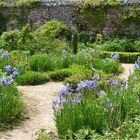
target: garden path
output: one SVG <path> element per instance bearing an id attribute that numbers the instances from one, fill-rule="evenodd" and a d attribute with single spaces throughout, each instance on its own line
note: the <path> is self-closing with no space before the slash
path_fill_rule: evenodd
<path id="1" fill-rule="evenodd" d="M 122 79 L 128 80 L 128 77 L 130 73 L 130 71 L 133 72 L 134 66 L 134 64 L 130 64 L 122 63 L 122 66 L 124 70 L 122 74 L 121 74 L 118 76 Z"/>
<path id="2" fill-rule="evenodd" d="M 63 83 L 61 82 L 49 82 L 49 83 L 41 85 L 35 86 L 19 86 L 18 89 L 22 92 L 23 96 L 23 99 L 26 105 L 28 114 L 26 115 L 30 118 L 29 119 L 19 126 L 18 125 L 15 129 L 6 131 L 7 132 L 0 132 L 0 140 L 35 140 L 35 134 L 38 130 L 42 129 L 46 129 L 48 131 L 55 132 L 55 127 L 53 119 L 53 113 L 52 104 L 52 100 L 56 98 L 56 93 L 63 87 Z"/>
<path id="3" fill-rule="evenodd" d="M 49 82 L 49 83 L 41 85 L 35 86 L 19 86 L 18 88 L 22 93 L 23 95 L 23 99 L 26 105 L 27 110 L 29 119 L 22 124 L 16 127 L 15 129 L 6 131 L 7 132 L 0 132 L 0 140 L 34 140 L 35 134 L 38 130 L 42 129 L 42 128 L 47 130 L 48 131 L 55 132 L 55 127 L 53 119 L 53 113 L 52 104 L 52 100 L 56 98 L 56 93 L 63 87 L 63 83 L 61 82 Z M 134 64 L 122 64 L 124 71 L 123 73 L 119 75 L 120 78 L 128 80 L 127 79 L 129 74 L 129 70 L 133 71 Z"/>

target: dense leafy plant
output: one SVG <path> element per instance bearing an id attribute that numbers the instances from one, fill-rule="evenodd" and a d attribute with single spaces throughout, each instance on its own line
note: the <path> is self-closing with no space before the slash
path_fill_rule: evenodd
<path id="1" fill-rule="evenodd" d="M 109 40 L 105 42 L 101 45 L 101 49 L 105 51 L 109 51 L 116 52 L 114 51 L 121 52 L 135 52 L 136 51 L 134 47 L 134 42 L 132 40 L 124 39 L 119 39 L 117 38 L 113 40 Z"/>
<path id="2" fill-rule="evenodd" d="M 72 75 L 73 72 L 72 71 L 70 68 L 66 68 L 68 69 L 55 70 L 57 71 L 49 72 L 48 74 L 51 79 L 55 81 L 62 81 L 66 78 Z"/>
<path id="3" fill-rule="evenodd" d="M 131 86 L 127 88 L 126 87 L 126 81 L 122 81 L 120 84 L 118 80 L 113 80 L 111 79 L 108 81 L 110 84 L 109 88 L 106 88 L 106 90 L 97 92 L 95 89 L 98 84 L 99 77 L 95 76 L 92 80 L 86 81 L 81 81 L 76 89 L 76 93 L 73 93 L 73 90 L 72 90 L 70 85 L 66 85 L 58 94 L 58 98 L 54 101 L 55 109 L 55 121 L 59 136 L 64 136 L 68 130 L 73 130 L 71 131 L 76 132 L 80 129 L 84 127 L 86 128 L 90 128 L 100 134 L 104 134 L 105 131 L 109 131 L 112 130 L 112 131 L 118 127 L 120 127 L 123 122 L 133 118 L 134 116 L 139 114 L 139 102 L 137 102 L 138 97 L 137 93 L 132 90 L 133 85 L 135 84 L 134 81 L 129 81 L 131 82 Z"/>
<path id="4" fill-rule="evenodd" d="M 19 76 L 16 80 L 19 85 L 37 85 L 45 83 L 49 81 L 49 77 L 46 75 L 38 72 L 28 71 Z"/>
<path id="5" fill-rule="evenodd" d="M 76 54 L 77 54 L 78 48 L 78 33 L 76 32 L 74 33 L 73 33 L 72 37 L 71 46 L 73 50 L 73 53 Z"/>
<path id="6" fill-rule="evenodd" d="M 121 63 L 120 65 L 119 61 L 113 59 L 108 58 L 104 59 L 101 59 L 103 60 L 99 59 L 97 60 L 97 64 L 96 62 L 94 67 L 99 70 L 102 70 L 107 73 L 117 74 L 117 73 L 121 72 Z"/>
<path id="7" fill-rule="evenodd" d="M 139 55 L 140 57 L 140 53 L 138 52 L 133 53 L 125 52 L 117 52 L 117 55 L 118 53 L 120 57 L 119 61 L 122 63 L 134 63 L 137 59 Z M 109 57 L 112 53 L 113 52 L 109 52 L 103 51 L 101 54 L 102 57 L 104 58 Z"/>
<path id="8" fill-rule="evenodd" d="M 21 33 L 17 30 L 10 30 L 12 31 L 5 32 L 2 34 L 0 39 L 2 40 L 0 41 L 1 42 L 0 47 L 0 48 L 4 48 L 4 49 L 12 51 L 10 50 L 17 50 L 18 45 L 19 33 Z"/>
<path id="9" fill-rule="evenodd" d="M 37 29 L 35 33 L 38 37 L 43 35 L 44 36 L 48 37 L 50 39 L 54 39 L 58 37 L 60 37 L 64 35 L 65 35 L 68 30 L 68 27 L 64 24 L 56 20 L 52 20 L 48 22 L 47 22 L 42 26 L 38 29 Z"/>
<path id="10" fill-rule="evenodd" d="M 0 124 L 5 123 L 10 123 L 16 118 L 20 115 L 23 109 L 23 104 L 21 98 L 21 96 L 19 92 L 16 87 L 15 83 L 15 79 L 19 74 L 17 68 L 12 66 L 8 64 L 4 66 L 6 67 L 0 69 Z M 3 60 L 8 59 L 9 54 L 8 52 L 1 54 L 1 61 L 5 61 Z"/>

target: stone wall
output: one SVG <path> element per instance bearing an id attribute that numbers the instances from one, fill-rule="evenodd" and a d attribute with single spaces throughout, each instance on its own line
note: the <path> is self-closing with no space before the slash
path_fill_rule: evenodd
<path id="1" fill-rule="evenodd" d="M 74 20 L 80 21 L 81 16 L 74 10 L 75 3 L 74 5 L 73 1 L 69 2 L 66 0 L 42 0 L 42 2 L 38 5 L 31 7 L 29 7 L 23 6 L 19 8 L 12 6 L 5 8 L 0 8 L 0 32 L 3 31 L 16 28 L 21 28 L 25 23 L 29 23 L 33 29 L 35 29 L 39 27 L 46 21 L 53 19 L 57 19 L 69 25 L 70 27 L 74 25 Z M 120 19 L 121 15 L 126 11 L 129 9 L 130 3 L 132 3 L 132 0 L 125 0 L 125 4 L 121 7 L 116 9 L 110 8 L 107 10 L 107 14 L 105 23 L 104 24 L 101 28 L 98 24 L 94 26 L 87 22 L 86 23 L 86 19 L 80 22 L 85 26 L 91 31 L 96 33 L 100 32 L 104 34 L 105 36 L 109 36 L 113 34 L 113 33 L 117 31 L 121 33 L 126 33 L 126 35 L 133 34 L 131 35 L 136 35 L 138 38 L 140 35 L 140 26 L 139 22 L 129 21 L 129 24 L 122 23 Z M 77 3 L 76 4 L 82 2 L 82 0 L 72 0 Z M 140 8 L 140 0 L 138 0 L 139 6 Z M 133 0 L 133 2 L 136 1 L 137 0 Z"/>

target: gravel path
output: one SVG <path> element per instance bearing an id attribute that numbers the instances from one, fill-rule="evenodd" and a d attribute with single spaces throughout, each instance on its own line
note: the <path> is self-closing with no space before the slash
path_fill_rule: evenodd
<path id="1" fill-rule="evenodd" d="M 48 131 L 55 132 L 55 127 L 53 119 L 53 113 L 52 104 L 52 100 L 56 98 L 56 93 L 63 87 L 63 83 L 59 82 L 50 82 L 48 83 L 43 85 L 33 86 L 20 86 L 17 88 L 21 91 L 23 95 L 23 99 L 27 107 L 28 112 L 29 120 L 25 121 L 21 126 L 16 126 L 18 127 L 12 130 L 9 130 L 5 132 L 0 132 L 0 140 L 34 140 L 34 136 L 37 131 L 43 128 L 47 130 Z"/>
<path id="2" fill-rule="evenodd" d="M 122 74 L 119 75 L 119 78 L 123 79 L 128 80 L 128 77 L 130 73 L 130 71 L 133 72 L 134 66 L 134 64 L 130 64 L 122 63 L 122 66 L 124 70 Z"/>

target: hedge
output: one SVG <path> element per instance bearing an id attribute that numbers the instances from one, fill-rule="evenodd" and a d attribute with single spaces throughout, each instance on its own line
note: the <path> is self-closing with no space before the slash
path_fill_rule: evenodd
<path id="1" fill-rule="evenodd" d="M 130 52 L 110 52 L 102 51 L 102 54 L 101 54 L 103 58 L 109 57 L 111 53 L 117 54 L 115 53 L 119 54 L 120 58 L 120 62 L 123 63 L 134 63 L 137 59 L 139 55 L 140 57 L 140 52 L 128 53 Z"/>

